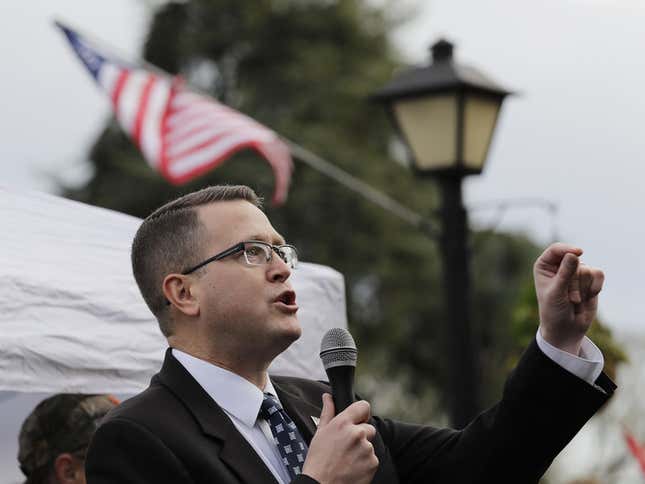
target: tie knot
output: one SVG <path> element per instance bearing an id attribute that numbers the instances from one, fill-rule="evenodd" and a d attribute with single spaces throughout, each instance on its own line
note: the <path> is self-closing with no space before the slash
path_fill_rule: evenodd
<path id="1" fill-rule="evenodd" d="M 263 399 L 260 409 L 259 415 L 263 418 L 268 420 L 273 414 L 281 409 L 281 405 L 274 396 L 268 393 L 265 393 Z"/>

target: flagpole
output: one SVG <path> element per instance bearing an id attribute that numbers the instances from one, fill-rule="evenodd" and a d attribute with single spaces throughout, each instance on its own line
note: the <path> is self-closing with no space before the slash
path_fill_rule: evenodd
<path id="1" fill-rule="evenodd" d="M 299 160 L 354 192 L 371 202 L 417 228 L 424 230 L 433 236 L 439 234 L 433 223 L 416 212 L 395 200 L 384 193 L 345 171 L 335 165 L 303 147 L 287 139 L 281 138 L 288 145 L 293 156 Z"/>
<path id="2" fill-rule="evenodd" d="M 280 136 L 283 142 L 287 144 L 293 157 L 297 159 L 352 191 L 411 225 L 422 230 L 431 237 L 438 237 L 439 232 L 434 222 L 400 203 L 389 196 L 312 152 L 292 141 Z M 74 27 L 70 27 L 68 23 L 55 19 L 54 24 L 58 27 L 72 29 L 94 44 L 101 46 L 102 50 L 112 53 L 119 58 L 129 57 L 122 54 L 98 38 Z M 158 74 L 173 79 L 175 76 L 137 56 L 133 65 L 139 65 Z M 195 88 L 185 83 L 183 87 L 197 94 L 212 97 L 212 95 Z"/>

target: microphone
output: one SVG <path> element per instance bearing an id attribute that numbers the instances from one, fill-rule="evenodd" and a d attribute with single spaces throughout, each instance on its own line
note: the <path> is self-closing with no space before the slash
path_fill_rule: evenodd
<path id="1" fill-rule="evenodd" d="M 341 412 L 354 402 L 354 376 L 357 358 L 357 349 L 353 338 L 348 330 L 341 328 L 332 328 L 326 332 L 321 341 L 320 357 L 330 382 L 335 409 L 337 414 Z"/>

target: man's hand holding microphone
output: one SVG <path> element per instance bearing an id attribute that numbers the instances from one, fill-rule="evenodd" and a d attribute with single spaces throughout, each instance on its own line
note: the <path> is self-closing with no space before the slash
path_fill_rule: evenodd
<path id="1" fill-rule="evenodd" d="M 317 431 L 312 439 L 303 470 L 303 474 L 310 476 L 322 484 L 340 483 L 355 484 L 370 483 L 378 467 L 379 462 L 374 452 L 374 448 L 371 442 L 376 434 L 376 430 L 371 424 L 367 423 L 370 417 L 370 404 L 365 401 L 354 402 L 343 411 L 336 415 L 333 400 L 331 394 L 323 394 L 323 407 Z"/>
<path id="2" fill-rule="evenodd" d="M 333 396 L 327 393 L 323 394 L 323 406 L 317 431 L 312 440 L 303 469 L 303 474 L 310 476 L 322 484 L 342 483 L 359 484 L 371 482 L 379 464 L 372 442 L 376 434 L 376 429 L 368 422 L 371 416 L 370 405 L 365 401 L 354 402 L 353 380 L 357 357 L 356 345 L 350 333 L 342 328 L 332 328 L 324 336 L 321 342 L 320 357 L 328 376 Z"/>

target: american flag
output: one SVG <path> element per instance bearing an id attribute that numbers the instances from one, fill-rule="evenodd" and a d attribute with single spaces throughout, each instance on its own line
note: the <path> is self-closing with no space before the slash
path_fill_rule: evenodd
<path id="1" fill-rule="evenodd" d="M 276 180 L 272 202 L 277 206 L 286 201 L 293 165 L 288 147 L 274 132 L 254 120 L 208 96 L 188 90 L 179 77 L 171 77 L 121 60 L 113 56 L 103 55 L 86 40 L 69 28 L 57 22 L 57 26 L 62 30 L 76 53 L 98 84 L 110 97 L 116 117 L 120 125 L 141 151 L 148 164 L 173 184 L 182 184 L 218 166 L 234 153 L 245 148 L 255 148 L 271 165 Z"/>

